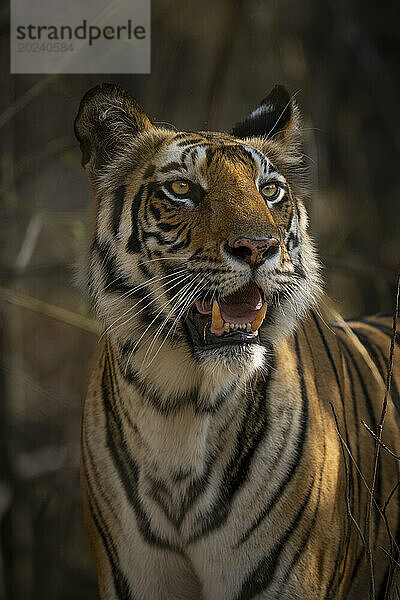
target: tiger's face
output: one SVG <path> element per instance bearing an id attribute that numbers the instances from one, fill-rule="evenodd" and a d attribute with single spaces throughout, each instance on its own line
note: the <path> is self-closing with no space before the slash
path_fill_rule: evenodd
<path id="1" fill-rule="evenodd" d="M 88 288 L 96 309 L 110 335 L 115 335 L 122 350 L 131 358 L 137 354 L 145 367 L 164 351 L 179 348 L 197 362 L 210 367 L 222 362 L 229 368 L 245 367 L 251 370 L 261 366 L 266 349 L 287 335 L 319 293 L 318 264 L 307 231 L 307 218 L 302 200 L 302 161 L 297 142 L 298 129 L 297 110 L 286 91 L 278 86 L 249 117 L 234 128 L 232 135 L 210 132 L 186 133 L 153 127 L 137 103 L 120 87 L 104 85 L 89 91 L 82 101 L 75 128 L 83 153 L 83 159 L 95 196 L 94 224 L 90 246 Z"/>

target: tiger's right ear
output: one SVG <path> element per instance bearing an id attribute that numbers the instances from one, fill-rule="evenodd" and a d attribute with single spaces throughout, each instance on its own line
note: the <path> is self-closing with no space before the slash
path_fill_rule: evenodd
<path id="1" fill-rule="evenodd" d="M 152 128 L 151 123 L 141 107 L 131 95 L 121 87 L 113 84 L 104 83 L 89 90 L 82 99 L 74 125 L 75 134 L 79 142 L 82 153 L 82 166 L 87 167 L 91 175 L 95 175 L 103 166 L 115 157 L 120 149 L 141 132 Z"/>

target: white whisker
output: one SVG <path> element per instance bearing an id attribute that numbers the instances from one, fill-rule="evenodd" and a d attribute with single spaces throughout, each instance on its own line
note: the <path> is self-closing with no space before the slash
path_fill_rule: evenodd
<path id="1" fill-rule="evenodd" d="M 132 293 L 138 289 L 147 285 L 148 283 L 164 279 L 176 273 L 185 271 L 185 269 L 179 269 L 175 269 L 169 274 L 163 276 L 155 275 L 149 279 L 142 283 L 133 285 L 130 289 L 119 296 L 118 299 L 121 299 Z M 105 290 L 116 282 L 120 277 L 118 277 L 106 285 L 103 290 Z"/>
<path id="2" fill-rule="evenodd" d="M 149 363 L 145 365 L 147 369 L 153 362 L 167 340 L 168 337 L 176 326 L 182 316 L 188 307 L 191 306 L 196 296 L 208 283 L 204 283 L 204 278 L 198 282 L 194 289 L 187 294 L 187 298 L 183 300 L 181 304 L 181 308 L 167 333 L 164 338 L 158 349 L 154 355 Z M 153 339 L 151 344 L 147 350 L 144 358 L 140 367 L 143 368 L 145 360 L 151 348 L 154 344 L 157 338 L 160 334 L 167 322 L 168 318 L 172 311 L 171 310 L 169 314 L 166 318 L 161 328 L 159 328 L 157 335 Z M 176 310 L 177 306 L 173 308 Z"/>
<path id="3" fill-rule="evenodd" d="M 159 286 L 156 291 L 162 288 L 164 288 L 162 293 L 155 297 L 138 311 L 136 312 L 130 317 L 121 323 L 120 323 L 114 327 L 112 326 L 116 323 L 124 316 L 129 313 L 139 304 L 148 297 L 152 295 L 155 292 L 151 292 L 138 301 L 132 306 L 128 309 L 119 317 L 105 330 L 103 334 L 110 333 L 114 331 L 120 327 L 125 325 L 135 317 L 142 312 L 157 300 L 171 290 L 177 287 L 181 283 L 192 276 L 192 274 L 189 274 L 184 277 L 177 277 L 168 282 L 169 284 L 178 279 L 180 280 L 175 284 L 166 288 L 163 286 Z"/>
<path id="4" fill-rule="evenodd" d="M 161 261 L 166 260 L 176 260 L 185 261 L 189 260 L 187 258 L 179 257 L 159 257 L 161 258 L 157 258 L 144 261 L 140 260 L 140 263 L 143 264 L 147 264 L 153 262 Z"/>
<path id="5" fill-rule="evenodd" d="M 136 342 L 133 347 L 129 355 L 126 365 L 125 369 L 125 373 L 126 373 L 130 360 L 139 344 L 143 337 L 150 328 L 153 323 L 157 320 L 158 316 L 158 313 L 146 328 L 140 337 Z M 182 290 L 179 290 L 175 295 L 162 306 L 160 310 L 164 308 L 171 302 L 181 293 L 182 293 Z M 192 282 L 189 282 L 189 283 L 185 285 L 188 285 Z"/>

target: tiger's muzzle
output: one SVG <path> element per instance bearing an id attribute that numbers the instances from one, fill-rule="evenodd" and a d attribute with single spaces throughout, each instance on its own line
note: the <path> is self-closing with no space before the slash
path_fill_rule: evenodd
<path id="1" fill-rule="evenodd" d="M 211 348 L 228 344 L 245 344 L 258 342 L 258 331 L 265 317 L 267 310 L 267 303 L 262 292 L 252 280 L 239 290 L 225 297 L 214 299 L 210 302 L 199 298 L 192 307 L 186 320 L 187 328 L 194 343 L 201 348 Z"/>

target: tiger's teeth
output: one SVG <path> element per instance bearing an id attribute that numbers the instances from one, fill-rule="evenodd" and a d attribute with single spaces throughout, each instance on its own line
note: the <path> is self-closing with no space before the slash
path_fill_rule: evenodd
<path id="1" fill-rule="evenodd" d="M 222 318 L 220 308 L 217 301 L 215 300 L 214 299 L 212 306 L 212 328 L 217 331 L 222 329 L 223 327 L 224 329 L 224 322 Z"/>
<path id="2" fill-rule="evenodd" d="M 223 320 L 218 302 L 214 299 L 212 306 L 212 314 L 211 331 L 217 335 L 222 335 L 222 331 L 227 333 L 234 330 L 241 330 L 249 332 L 256 333 L 264 320 L 267 310 L 267 302 L 265 302 L 256 315 L 255 319 L 250 323 L 230 323 Z"/>
<path id="3" fill-rule="evenodd" d="M 254 334 L 257 330 L 258 330 L 262 323 L 265 317 L 267 310 L 267 306 L 268 306 L 267 302 L 264 302 L 263 306 L 260 308 L 256 316 L 256 317 L 251 324 L 251 329 Z"/>

